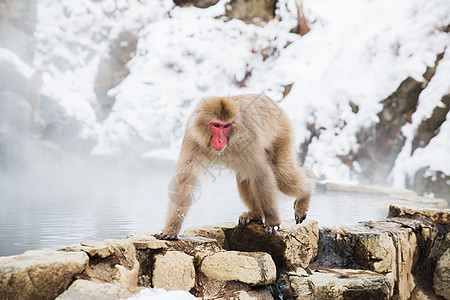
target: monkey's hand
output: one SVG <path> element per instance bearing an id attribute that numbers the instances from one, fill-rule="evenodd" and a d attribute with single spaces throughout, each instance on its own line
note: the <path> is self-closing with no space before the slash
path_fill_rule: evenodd
<path id="1" fill-rule="evenodd" d="M 154 234 L 154 238 L 155 237 L 160 240 L 178 240 L 178 236 L 176 234 L 175 236 L 171 235 L 162 232 Z"/>
<path id="2" fill-rule="evenodd" d="M 259 223 L 259 224 L 263 224 L 262 217 L 256 214 L 257 213 L 247 212 L 243 212 L 241 216 L 239 218 L 239 224 L 241 227 L 245 227 L 252 221 Z"/>

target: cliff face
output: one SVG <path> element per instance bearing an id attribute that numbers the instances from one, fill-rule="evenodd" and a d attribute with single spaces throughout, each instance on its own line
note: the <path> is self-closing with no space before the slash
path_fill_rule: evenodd
<path id="1" fill-rule="evenodd" d="M 34 31 L 35 33 L 37 14 L 37 2 L 33 2 L 18 0 L 10 0 L 0 3 L 0 48 L 6 48 L 17 54 L 22 60 L 29 64 L 33 62 L 35 48 Z"/>
<path id="2" fill-rule="evenodd" d="M 422 99 L 421 95 L 433 79 L 440 62 L 444 56 L 444 52 L 437 55 L 435 65 L 426 69 L 421 82 L 409 77 L 402 81 L 397 90 L 388 97 L 381 101 L 383 108 L 377 115 L 379 121 L 366 128 L 362 128 L 357 135 L 359 147 L 356 152 L 351 152 L 347 155 L 342 155 L 338 157 L 351 168 L 356 164 L 358 165 L 357 176 L 361 181 L 383 184 L 391 182 L 393 170 L 399 173 L 402 161 L 406 159 L 413 160 L 416 151 L 424 150 L 434 138 L 442 140 L 442 136 L 437 137 L 441 131 L 441 126 L 445 127 L 450 108 L 450 94 L 446 94 L 431 108 L 429 117 L 415 120 L 414 127 L 412 118 L 415 113 L 420 114 L 420 107 Z M 429 166 L 418 167 L 410 164 L 411 170 L 401 170 L 407 174 L 404 178 L 406 186 L 421 194 L 431 193 L 438 197 L 447 199 L 450 192 L 449 177 L 445 172 L 434 170 Z"/>
<path id="3" fill-rule="evenodd" d="M 3 299 L 32 299 L 37 297 L 45 299 L 73 299 L 91 297 L 114 299 L 130 297 L 145 288 L 163 288 L 167 290 L 183 290 L 201 298 L 246 299 L 280 299 L 395 299 L 417 299 L 439 295 L 448 299 L 450 295 L 448 261 L 450 241 L 450 210 L 416 210 L 391 206 L 388 219 L 376 222 L 363 222 L 353 226 L 341 226 L 318 228 L 318 223 L 311 220 L 297 226 L 293 220 L 283 222 L 284 229 L 272 237 L 267 236 L 259 224 L 252 223 L 247 227 L 243 228 L 228 224 L 188 228 L 179 241 L 163 241 L 155 239 L 151 233 L 137 233 L 120 240 L 109 240 L 76 244 L 57 251 L 29 251 L 21 255 L 0 258 L 0 294 Z"/>

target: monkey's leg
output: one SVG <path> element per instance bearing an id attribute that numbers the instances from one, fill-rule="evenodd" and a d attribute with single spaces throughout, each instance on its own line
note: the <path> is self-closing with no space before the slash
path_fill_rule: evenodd
<path id="1" fill-rule="evenodd" d="M 300 169 L 296 165 L 295 161 L 288 164 L 282 164 L 277 166 L 276 170 L 276 174 L 278 187 L 280 191 L 287 195 L 297 197 L 294 203 L 294 207 L 296 223 L 301 223 L 306 217 L 307 212 L 309 207 L 310 200 L 313 190 L 313 185 L 312 181 L 304 175 Z"/>
<path id="2" fill-rule="evenodd" d="M 244 180 L 240 181 L 238 177 L 237 179 L 236 177 L 238 190 L 241 198 L 245 204 L 249 208 L 249 212 L 243 212 L 239 219 L 239 226 L 247 226 L 251 221 L 255 221 L 262 224 L 263 220 L 263 212 L 261 208 L 255 200 L 255 193 L 251 187 L 249 180 Z"/>
<path id="3" fill-rule="evenodd" d="M 275 177 L 271 169 L 267 168 L 266 170 L 262 170 L 257 174 L 260 174 L 252 183 L 256 192 L 256 198 L 262 208 L 264 215 L 264 222 L 263 226 L 269 235 L 276 233 L 280 229 L 280 225 L 281 221 L 279 216 L 276 195 L 277 186 Z"/>
<path id="4" fill-rule="evenodd" d="M 314 183 L 312 179 L 307 178 L 300 168 L 298 167 L 298 163 L 295 157 L 295 153 L 292 149 L 289 137 L 284 137 L 278 145 L 278 150 L 273 158 L 273 168 L 279 190 L 285 194 L 296 198 L 294 205 L 296 223 L 301 223 L 306 217 L 309 206 L 310 200 L 313 190 Z"/>

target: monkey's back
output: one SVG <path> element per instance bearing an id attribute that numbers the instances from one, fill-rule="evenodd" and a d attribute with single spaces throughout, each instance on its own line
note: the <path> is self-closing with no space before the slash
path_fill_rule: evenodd
<path id="1" fill-rule="evenodd" d="M 246 123 L 247 126 L 258 132 L 254 132 L 256 137 L 264 137 L 265 140 L 269 140 L 271 141 L 276 138 L 291 131 L 290 121 L 284 111 L 280 108 L 276 102 L 265 96 L 258 94 L 246 94 L 243 95 L 232 97 L 236 102 L 240 115 Z"/>

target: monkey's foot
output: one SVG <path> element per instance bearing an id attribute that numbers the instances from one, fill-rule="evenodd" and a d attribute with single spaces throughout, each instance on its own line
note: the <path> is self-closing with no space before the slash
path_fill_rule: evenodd
<path id="1" fill-rule="evenodd" d="M 162 232 L 154 234 L 154 238 L 155 237 L 160 240 L 178 240 L 178 236 L 176 234 L 175 236 L 171 235 Z"/>
<path id="2" fill-rule="evenodd" d="M 269 226 L 268 226 L 265 224 L 260 225 L 265 229 L 266 234 L 270 236 L 273 235 L 274 235 L 279 231 L 281 230 L 281 225 Z"/>
<path id="3" fill-rule="evenodd" d="M 308 211 L 308 206 L 309 200 L 307 201 L 303 199 L 298 199 L 294 202 L 294 206 L 295 214 L 294 212 L 296 223 L 298 224 L 302 223 L 305 219 Z"/>
<path id="4" fill-rule="evenodd" d="M 256 214 L 249 212 L 244 212 L 239 218 L 239 224 L 241 227 L 245 227 L 252 221 L 254 221 L 260 224 L 263 224 L 262 217 L 256 215 Z"/>
<path id="5" fill-rule="evenodd" d="M 296 211 L 295 216 L 296 224 L 300 224 L 301 223 L 305 220 L 306 216 L 306 212 L 304 213 L 300 213 L 299 215 Z"/>

